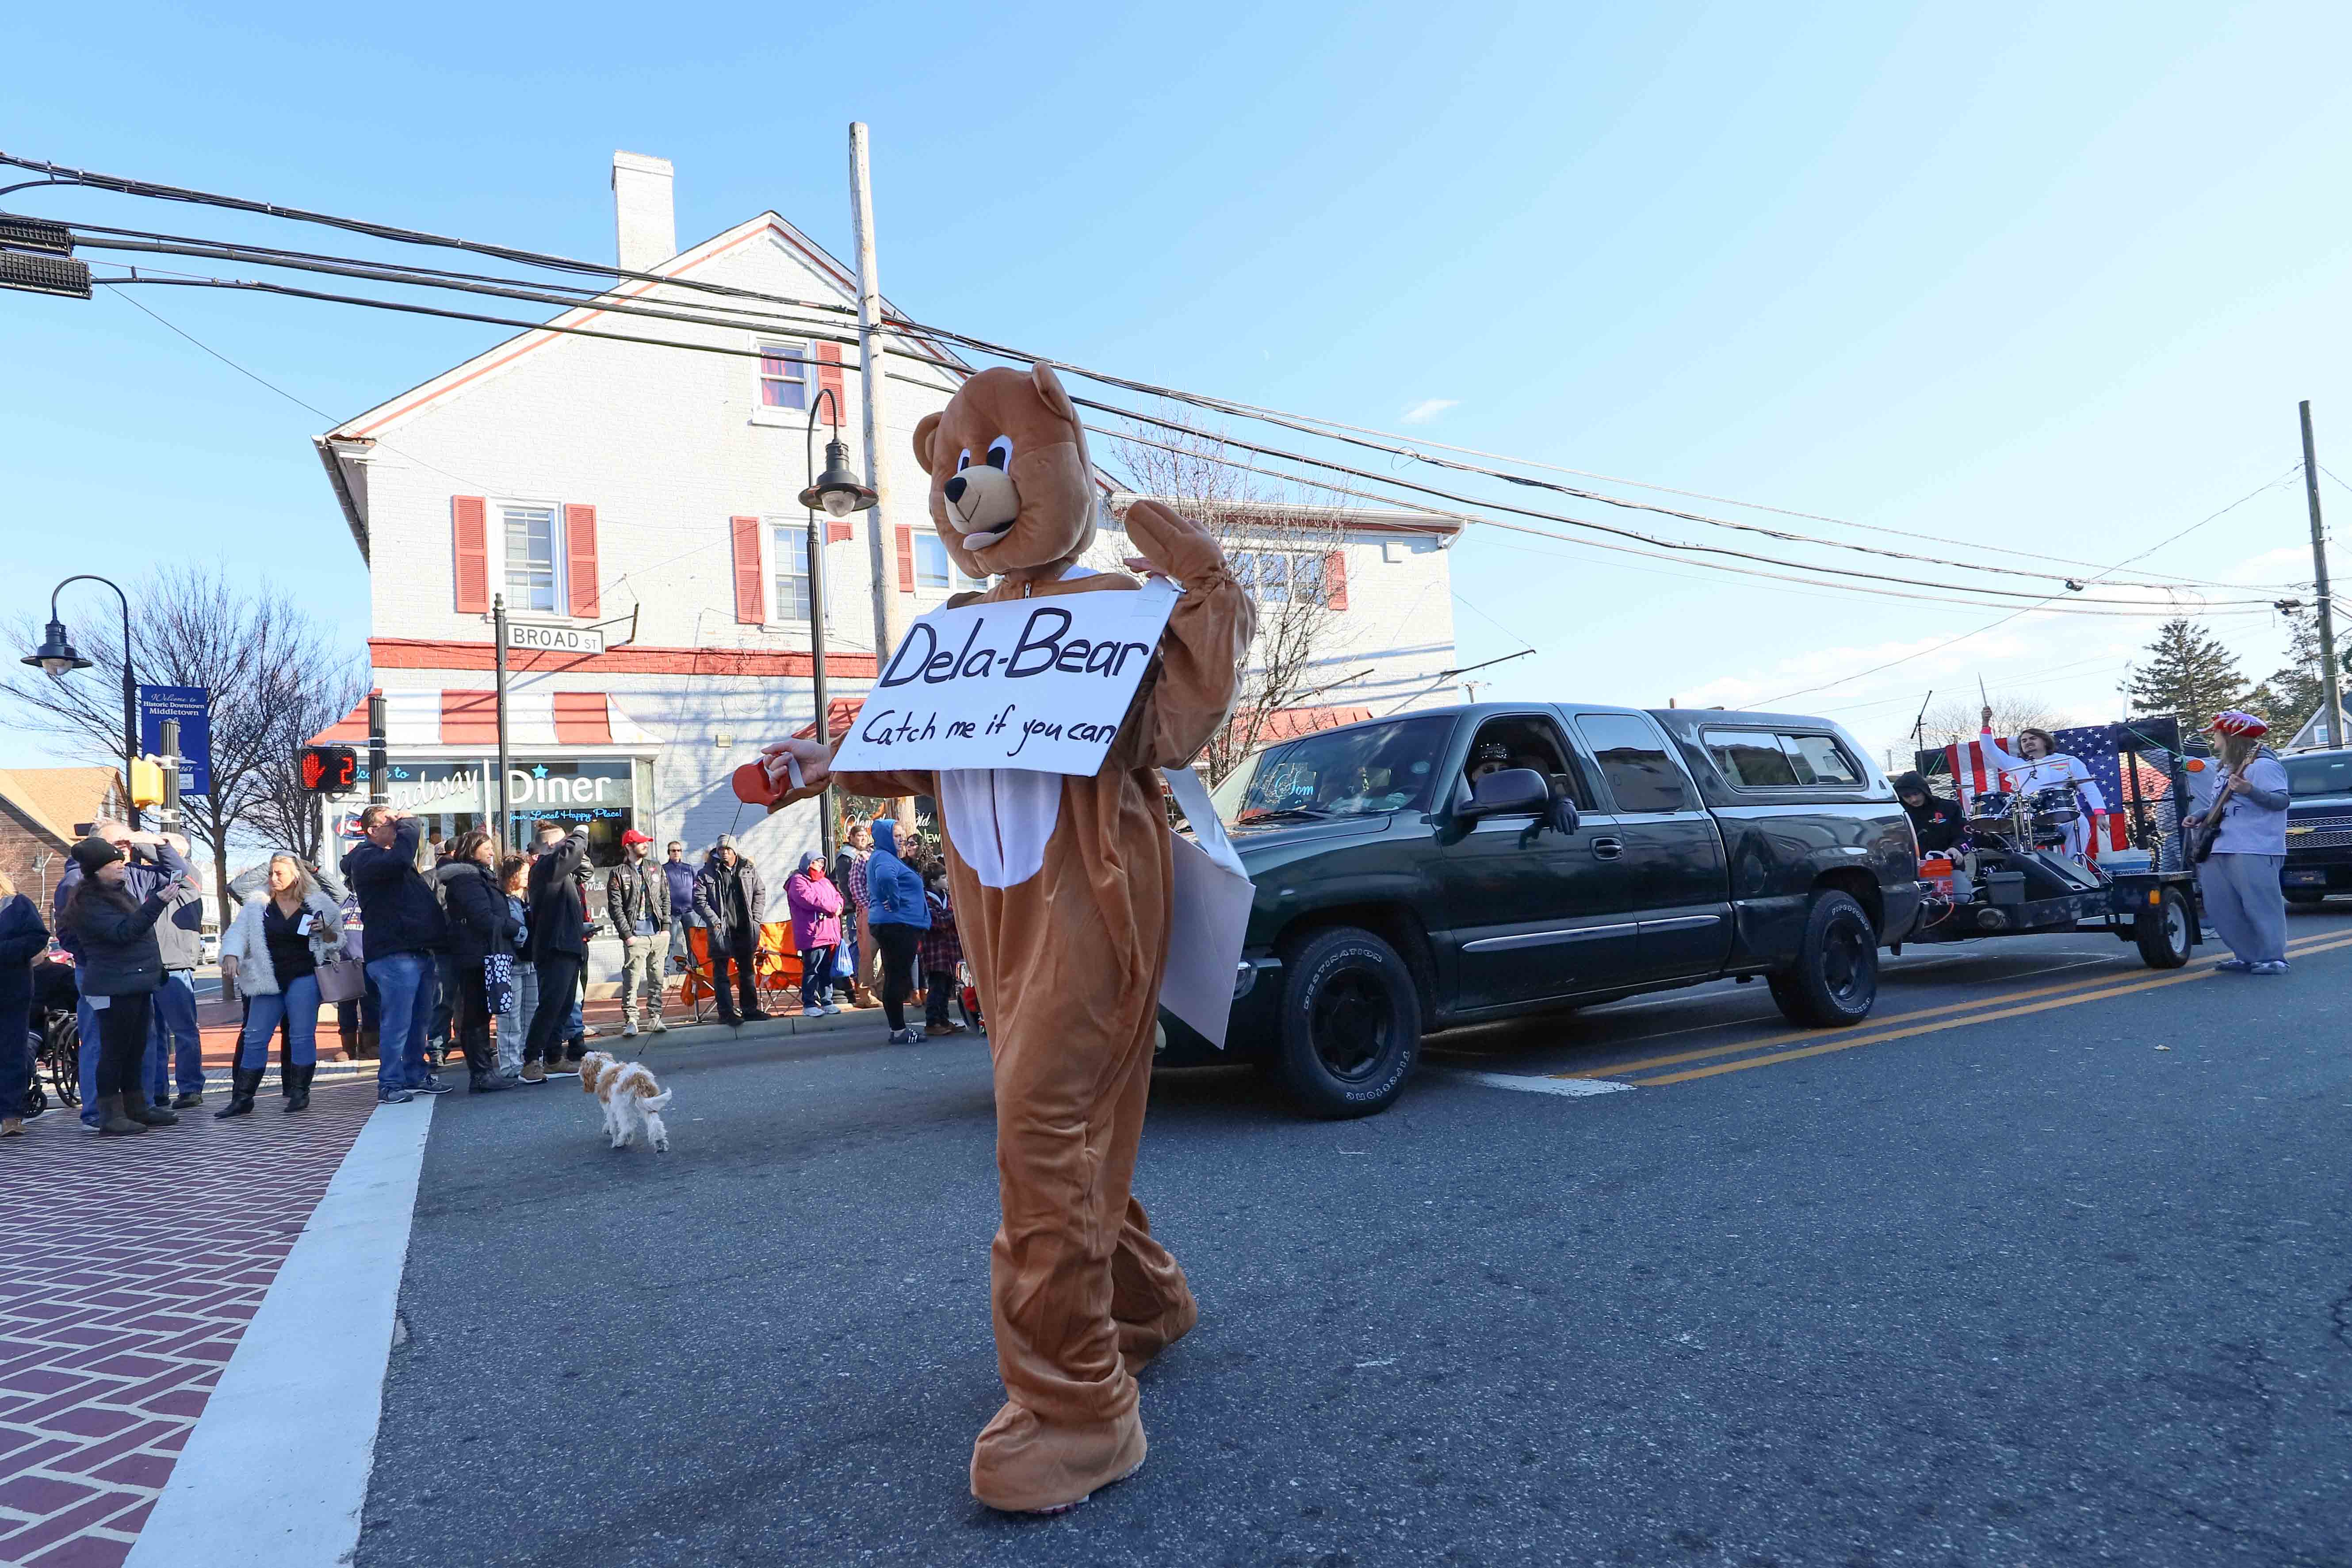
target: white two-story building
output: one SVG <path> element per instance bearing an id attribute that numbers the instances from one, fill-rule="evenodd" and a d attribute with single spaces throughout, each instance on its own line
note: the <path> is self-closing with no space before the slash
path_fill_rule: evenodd
<path id="1" fill-rule="evenodd" d="M 528 331 L 316 437 L 329 485 L 372 576 L 372 679 L 386 698 L 391 795 L 446 835 L 491 824 L 496 748 L 491 601 L 501 595 L 511 620 L 509 690 L 509 796 L 519 816 L 590 822 L 593 858 L 610 864 L 625 827 L 686 843 L 696 861 L 719 833 L 734 832 L 778 885 L 784 867 L 819 837 L 813 806 L 768 816 L 734 800 L 729 775 L 761 744 L 814 721 L 806 515 L 795 498 L 811 479 L 804 433 L 821 392 L 833 389 L 815 428 L 819 463 L 836 401 L 856 466 L 863 467 L 855 332 L 855 272 L 772 212 L 677 251 L 668 163 L 623 152 L 612 167 L 622 268 L 785 297 L 831 310 L 734 300 L 730 307 L 786 318 L 769 332 L 578 308 L 548 323 L 614 336 Z M 1328 549 L 1270 552 L 1248 564 L 1262 592 L 1315 592 L 1334 608 L 1318 662 L 1334 683 L 1293 726 L 1452 699 L 1441 677 L 1454 662 L 1447 552 L 1459 525 L 1417 513 L 1334 511 Z M 822 525 L 829 693 L 856 699 L 874 676 L 876 530 L 885 590 L 917 615 L 963 589 L 924 510 L 928 482 L 910 449 L 914 425 L 943 405 L 969 367 L 927 343 L 904 342 L 924 360 L 892 359 L 884 449 L 891 506 Z M 709 306 L 713 297 L 644 280 L 622 282 L 604 300 Z M 319 738 L 364 745 L 364 707 Z M 731 351 L 719 353 L 618 340 L 650 338 Z M 1097 553 L 1125 552 L 1114 529 Z M 1106 476 L 1106 520 L 1117 503 Z"/>

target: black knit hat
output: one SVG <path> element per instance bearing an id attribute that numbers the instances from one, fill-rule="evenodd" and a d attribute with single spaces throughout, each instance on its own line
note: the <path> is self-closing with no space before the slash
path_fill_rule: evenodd
<path id="1" fill-rule="evenodd" d="M 121 850 L 104 839 L 94 836 L 79 840 L 69 851 L 69 856 L 87 876 L 93 875 L 102 867 L 125 858 Z"/>

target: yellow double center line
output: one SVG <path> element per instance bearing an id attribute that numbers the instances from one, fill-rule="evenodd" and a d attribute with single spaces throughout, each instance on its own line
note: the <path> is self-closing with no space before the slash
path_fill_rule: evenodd
<path id="1" fill-rule="evenodd" d="M 1638 1079 L 1639 1087 L 1663 1086 L 1788 1062 L 1953 1028 L 2001 1020 L 2200 980 L 2215 974 L 2219 960 L 2208 960 L 2173 973 L 2116 984 L 2112 976 L 2079 981 L 1906 1013 L 1877 1026 L 1842 1032 L 1824 1039 L 1820 1031 L 1795 1032 L 1721 1047 L 1593 1067 L 1551 1076 L 1561 1078 L 1616 1078 L 1730 1056 L 1746 1058 Z M 2301 956 L 2352 945 L 2352 936 L 2316 936 L 2288 945 L 2290 956 Z M 1805 1041 L 1821 1042 L 1795 1049 L 1779 1048 Z"/>

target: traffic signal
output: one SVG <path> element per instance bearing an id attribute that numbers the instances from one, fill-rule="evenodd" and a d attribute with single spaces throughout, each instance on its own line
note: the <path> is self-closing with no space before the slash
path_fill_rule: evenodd
<path id="1" fill-rule="evenodd" d="M 315 794 L 338 795 L 349 792 L 357 786 L 358 764 L 355 748 L 346 745 L 312 745 L 300 748 L 298 753 L 299 782 L 304 791 Z"/>
<path id="2" fill-rule="evenodd" d="M 72 258 L 73 242 L 67 225 L 15 214 L 0 214 L 0 288 L 89 300 L 92 291 L 88 265 Z"/>

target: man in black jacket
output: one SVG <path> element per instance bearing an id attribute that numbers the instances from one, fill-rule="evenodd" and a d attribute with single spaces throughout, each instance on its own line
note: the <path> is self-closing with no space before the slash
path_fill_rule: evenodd
<path id="1" fill-rule="evenodd" d="M 607 882 L 606 913 L 624 950 L 621 996 L 624 1038 L 639 1034 L 641 1003 L 649 1012 L 649 1027 L 654 1034 L 667 1031 L 663 1016 L 663 968 L 670 924 L 669 889 L 666 874 L 650 864 L 647 854 L 652 838 L 634 827 L 622 833 L 623 861 L 610 872 Z"/>
<path id="2" fill-rule="evenodd" d="M 1957 802 L 1934 795 L 1925 777 L 1916 771 L 1903 773 L 1894 783 L 1899 800 L 1910 818 L 1922 853 L 1930 854 L 1949 850 L 1957 841 L 1963 827 L 1963 818 Z"/>
<path id="3" fill-rule="evenodd" d="M 539 1000 L 524 1043 L 522 1079 L 525 1084 L 544 1084 L 551 1072 L 561 1075 L 564 1068 L 564 1036 L 584 968 L 588 924 L 581 884 L 588 847 L 588 826 L 583 821 L 539 856 L 530 867 L 527 886 L 530 954 L 536 969 Z"/>
<path id="4" fill-rule="evenodd" d="M 440 1094 L 448 1089 L 426 1066 L 425 1045 L 435 986 L 435 957 L 446 942 L 446 923 L 432 883 L 417 868 L 423 829 L 416 817 L 373 804 L 362 811 L 360 824 L 365 839 L 344 856 L 340 869 L 358 898 L 362 924 L 366 975 L 379 994 L 379 1103 L 404 1103 L 417 1092 Z"/>
<path id="5" fill-rule="evenodd" d="M 740 856 L 731 835 L 722 835 L 696 881 L 695 910 L 709 929 L 711 973 L 720 1021 L 730 1026 L 770 1017 L 758 1005 L 755 967 L 761 924 L 764 911 L 764 888 L 754 862 Z M 736 1011 L 734 991 L 740 989 L 741 1015 Z M 731 963 L 737 974 L 731 988 L 728 973 Z"/>

